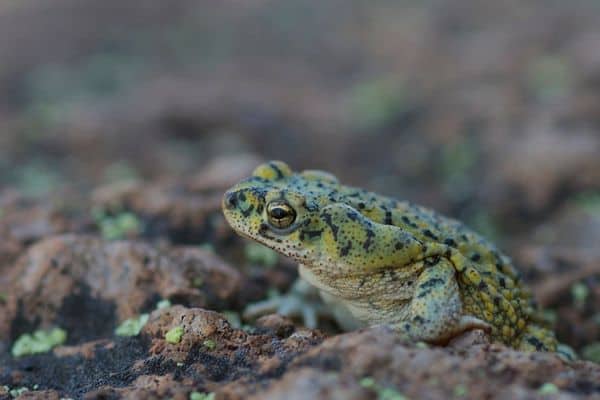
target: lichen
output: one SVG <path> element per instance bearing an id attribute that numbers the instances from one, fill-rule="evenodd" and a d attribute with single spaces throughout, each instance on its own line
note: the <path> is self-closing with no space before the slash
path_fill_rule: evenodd
<path id="1" fill-rule="evenodd" d="M 20 357 L 25 355 L 29 355 L 48 352 L 53 348 L 64 343 L 67 338 L 67 332 L 59 328 L 55 328 L 48 331 L 40 330 L 36 331 L 32 334 L 23 334 L 15 341 L 11 352 L 14 357 Z"/>
<path id="2" fill-rule="evenodd" d="M 169 330 L 165 335 L 165 339 L 168 343 L 175 344 L 180 343 L 182 337 L 184 333 L 184 330 L 182 326 L 177 326 Z"/>
<path id="3" fill-rule="evenodd" d="M 128 319 L 122 322 L 115 330 L 115 334 L 118 336 L 137 336 L 140 332 L 143 327 L 147 322 L 149 318 L 149 314 L 142 314 L 137 317 Z"/>

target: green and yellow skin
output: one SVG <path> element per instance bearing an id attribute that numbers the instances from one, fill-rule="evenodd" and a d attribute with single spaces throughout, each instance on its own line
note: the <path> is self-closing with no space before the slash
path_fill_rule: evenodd
<path id="1" fill-rule="evenodd" d="M 325 172 L 312 170 L 295 173 L 283 162 L 272 161 L 257 167 L 252 176 L 240 182 L 225 193 L 223 200 L 224 215 L 233 229 L 241 235 L 261 243 L 298 262 L 301 277 L 316 287 L 327 302 L 342 310 L 335 315 L 349 314 L 363 325 L 387 324 L 404 336 L 432 343 L 444 343 L 467 330 L 481 329 L 489 333 L 492 339 L 521 350 L 556 351 L 558 344 L 552 331 L 545 327 L 528 291 L 523 286 L 511 261 L 492 244 L 457 221 L 440 215 L 429 209 L 342 184 L 332 175 Z M 342 325 L 353 325 L 345 321 L 340 321 Z"/>

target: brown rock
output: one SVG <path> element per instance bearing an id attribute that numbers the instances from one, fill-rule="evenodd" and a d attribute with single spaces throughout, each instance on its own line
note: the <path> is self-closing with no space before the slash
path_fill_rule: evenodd
<path id="1" fill-rule="evenodd" d="M 583 398 L 593 393 L 600 394 L 600 366 L 589 362 L 564 363 L 557 355 L 549 353 L 523 353 L 498 345 L 475 345 L 466 352 L 456 353 L 454 349 L 436 347 L 422 348 L 406 347 L 391 330 L 377 328 L 332 337 L 295 359 L 282 377 L 266 389 L 255 394 L 256 398 L 299 398 L 306 393 L 312 399 L 341 398 L 354 393 L 352 398 L 372 398 L 372 394 L 386 390 L 412 398 L 428 399 L 447 398 L 458 396 L 469 398 L 513 398 L 522 399 L 535 397 L 540 386 L 544 383 L 553 383 L 561 394 L 568 394 L 576 398 Z M 373 379 L 369 384 L 364 378 Z"/>
<path id="2" fill-rule="evenodd" d="M 13 323 L 21 331 L 38 326 L 45 327 L 56 324 L 68 330 L 70 342 L 76 342 L 84 337 L 97 338 L 104 334 L 111 335 L 116 324 L 126 319 L 153 308 L 158 300 L 167 299 L 192 305 L 215 308 L 232 307 L 238 302 L 241 288 L 241 275 L 212 253 L 198 248 L 158 249 L 144 243 L 126 242 L 106 242 L 96 238 L 70 235 L 47 239 L 31 247 L 10 271 L 0 290 L 8 294 L 5 304 L 0 304 L 0 338 L 7 339 Z"/>

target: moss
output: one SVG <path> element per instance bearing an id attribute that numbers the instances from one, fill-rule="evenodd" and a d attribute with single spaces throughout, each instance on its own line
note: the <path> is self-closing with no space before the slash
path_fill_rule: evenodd
<path id="1" fill-rule="evenodd" d="M 64 343 L 67 338 L 67 332 L 59 328 L 54 328 L 53 330 L 47 331 L 40 330 L 36 331 L 32 334 L 23 334 L 15 341 L 11 352 L 14 357 L 20 357 L 25 355 L 29 355 L 48 352 L 53 348 Z"/>
<path id="2" fill-rule="evenodd" d="M 92 211 L 92 215 L 103 237 L 107 240 L 115 240 L 122 239 L 129 236 L 140 234 L 143 230 L 143 225 L 140 219 L 133 213 L 124 211 L 114 215 L 109 215 L 104 210 L 96 209 Z"/>
<path id="3" fill-rule="evenodd" d="M 149 314 L 142 314 L 137 317 L 128 319 L 122 322 L 115 330 L 115 334 L 118 336 L 137 336 L 140 332 L 143 327 L 147 322 L 149 318 Z"/>
<path id="4" fill-rule="evenodd" d="M 137 317 L 128 319 L 122 322 L 115 330 L 115 334 L 118 336 L 137 336 L 140 332 L 149 319 L 149 314 L 145 313 L 140 315 Z M 158 302 L 155 307 L 155 310 L 166 308 L 171 306 L 171 302 L 167 299 L 163 299 Z"/>
<path id="5" fill-rule="evenodd" d="M 454 387 L 453 392 L 454 397 L 463 397 L 467 395 L 468 394 L 468 390 L 466 386 L 462 384 L 459 384 Z"/>
<path id="6" fill-rule="evenodd" d="M 192 287 L 197 288 L 201 288 L 204 282 L 204 278 L 200 276 L 197 276 L 193 278 L 191 282 Z"/>
<path id="7" fill-rule="evenodd" d="M 582 309 L 585 305 L 587 299 L 589 295 L 589 290 L 587 286 L 581 282 L 577 282 L 571 286 L 571 293 L 573 300 L 574 306 L 579 309 Z"/>
<path id="8" fill-rule="evenodd" d="M 359 381 L 359 385 L 366 389 L 374 391 L 377 395 L 377 400 L 408 400 L 408 398 L 393 388 L 383 387 L 376 382 L 373 378 L 369 377 L 365 377 Z"/>
<path id="9" fill-rule="evenodd" d="M 600 192 L 590 192 L 588 193 L 582 193 L 577 195 L 574 199 L 574 203 L 576 207 L 593 216 L 600 216 Z"/>
<path id="10" fill-rule="evenodd" d="M 24 394 L 24 393 L 29 391 L 30 390 L 26 387 L 18 387 L 20 388 L 16 388 L 9 390 L 9 393 L 11 397 L 16 398 Z"/>
<path id="11" fill-rule="evenodd" d="M 216 343 L 215 341 L 210 339 L 206 339 L 203 343 L 203 344 L 207 349 L 212 350 L 216 348 Z"/>
<path id="12" fill-rule="evenodd" d="M 249 243 L 244 247 L 245 252 L 245 256 L 248 261 L 252 263 L 262 265 L 266 267 L 272 267 L 276 265 L 278 261 L 278 254 L 273 250 L 267 247 L 257 243 Z"/>
<path id="13" fill-rule="evenodd" d="M 209 242 L 207 242 L 199 245 L 200 248 L 207 251 L 214 253 L 215 252 L 215 248 L 213 244 Z"/>
<path id="14" fill-rule="evenodd" d="M 164 299 L 160 301 L 156 304 L 156 310 L 157 310 L 170 307 L 172 305 L 170 301 L 166 299 Z"/>
<path id="15" fill-rule="evenodd" d="M 555 384 L 551 383 L 544 383 L 538 388 L 537 392 L 541 395 L 552 395 L 560 393 L 558 388 Z"/>
<path id="16" fill-rule="evenodd" d="M 592 361 L 596 363 L 600 364 L 600 342 L 594 342 L 582 348 L 581 351 L 582 358 Z"/>
<path id="17" fill-rule="evenodd" d="M 206 393 L 194 392 L 196 391 L 189 393 L 189 400 L 214 400 L 215 396 L 215 394 L 211 392 L 212 393 Z"/>
<path id="18" fill-rule="evenodd" d="M 165 335 L 165 339 L 168 343 L 175 344 L 180 343 L 182 337 L 184 333 L 184 330 L 182 326 L 177 326 L 168 331 Z"/>

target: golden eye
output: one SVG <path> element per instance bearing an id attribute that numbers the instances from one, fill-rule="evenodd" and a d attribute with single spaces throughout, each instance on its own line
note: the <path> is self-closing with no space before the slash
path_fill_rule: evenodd
<path id="1" fill-rule="evenodd" d="M 277 228 L 283 229 L 288 227 L 295 221 L 296 217 L 296 212 L 288 203 L 280 201 L 276 201 L 268 204 L 267 209 L 267 214 L 270 224 Z"/>

